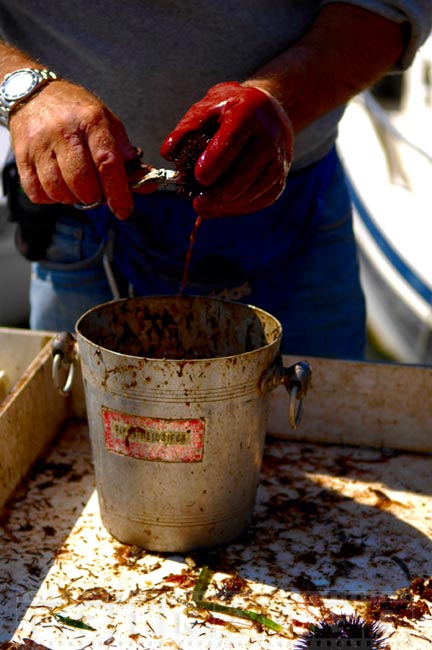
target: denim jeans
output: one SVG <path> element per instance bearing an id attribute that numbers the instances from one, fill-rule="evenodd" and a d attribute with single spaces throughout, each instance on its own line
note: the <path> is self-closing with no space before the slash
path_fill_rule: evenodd
<path id="1" fill-rule="evenodd" d="M 102 262 L 105 245 L 96 231 L 88 225 L 78 222 L 74 224 L 70 218 L 57 222 L 52 242 L 45 260 L 32 263 L 30 287 L 30 328 L 37 330 L 68 331 L 73 332 L 77 320 L 84 312 L 98 304 L 111 300 L 113 297 Z"/>
<path id="2" fill-rule="evenodd" d="M 282 238 L 276 233 L 273 252 L 264 237 L 261 255 L 259 235 L 253 235 L 249 245 L 254 248 L 249 260 L 247 237 L 245 247 L 231 253 L 228 245 L 226 259 L 220 256 L 220 245 L 214 235 L 223 220 L 227 229 L 227 238 L 234 242 L 247 220 L 247 216 L 214 220 L 202 226 L 209 231 L 201 238 L 207 251 L 200 250 L 200 230 L 197 239 L 197 251 L 193 250 L 190 279 L 187 293 L 214 296 L 245 302 L 266 309 L 281 321 L 283 328 L 282 353 L 356 359 L 363 358 L 365 345 L 365 303 L 360 283 L 356 244 L 353 233 L 351 205 L 341 165 L 333 150 L 331 157 L 331 173 L 314 206 L 315 215 L 309 216 L 309 225 L 293 246 L 284 249 Z M 31 284 L 31 328 L 73 331 L 76 321 L 89 308 L 114 298 L 102 262 L 105 244 L 98 214 L 89 213 L 89 223 L 81 223 L 69 218 L 59 220 L 46 259 L 33 264 Z M 139 247 L 133 252 L 134 239 L 132 234 L 128 246 L 119 247 L 118 258 L 120 266 L 137 256 L 141 265 L 135 286 L 137 295 L 175 294 L 179 292 L 185 249 L 195 214 L 185 214 L 185 205 L 179 204 L 176 224 L 189 219 L 181 236 L 167 232 L 166 214 L 177 211 L 176 197 L 156 193 L 147 197 L 139 197 L 136 223 L 154 223 L 148 230 L 146 251 Z M 170 265 L 171 251 L 180 251 L 177 262 Z M 244 252 L 244 263 L 235 264 Z M 262 221 L 265 229 L 273 221 Z M 251 224 L 259 223 L 256 218 L 249 220 Z M 278 218 L 283 227 L 284 219 Z M 260 254 L 262 259 L 254 262 Z"/>

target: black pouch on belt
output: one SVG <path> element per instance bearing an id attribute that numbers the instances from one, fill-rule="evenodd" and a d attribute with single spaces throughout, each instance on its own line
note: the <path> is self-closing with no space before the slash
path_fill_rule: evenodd
<path id="1" fill-rule="evenodd" d="M 43 259 L 51 241 L 56 220 L 61 215 L 67 214 L 75 208 L 59 204 L 35 204 L 30 201 L 22 189 L 16 165 L 13 161 L 7 163 L 3 170 L 3 190 L 6 197 L 9 220 L 16 223 L 15 242 L 18 250 L 27 260 L 35 261 Z"/>

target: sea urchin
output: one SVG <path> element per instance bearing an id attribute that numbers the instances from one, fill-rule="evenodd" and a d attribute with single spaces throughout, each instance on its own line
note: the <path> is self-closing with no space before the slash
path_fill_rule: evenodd
<path id="1" fill-rule="evenodd" d="M 384 644 L 386 640 L 383 629 L 379 623 L 370 620 L 364 619 L 357 615 L 334 614 L 330 617 L 315 624 L 310 625 L 308 631 L 299 638 L 293 650 L 325 650 L 336 650 L 340 648 L 363 650 L 384 650 Z"/>
<path id="2" fill-rule="evenodd" d="M 217 125 L 211 121 L 200 129 L 190 132 L 183 137 L 179 144 L 174 158 L 175 168 L 178 174 L 178 194 L 184 198 L 192 198 L 203 189 L 195 178 L 195 165 L 198 159 L 210 141 L 217 129 Z"/>

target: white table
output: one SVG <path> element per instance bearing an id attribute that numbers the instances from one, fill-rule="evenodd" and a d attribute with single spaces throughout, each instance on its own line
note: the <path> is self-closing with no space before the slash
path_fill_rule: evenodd
<path id="1" fill-rule="evenodd" d="M 412 579 L 432 577 L 432 525 L 431 456 L 420 454 L 308 442 L 268 439 L 254 521 L 247 536 L 236 543 L 216 551 L 165 556 L 122 545 L 111 537 L 100 523 L 86 422 L 72 419 L 66 422 L 63 434 L 28 482 L 28 490 L 16 493 L 8 518 L 0 530 L 0 641 L 31 639 L 53 650 L 93 648 L 204 650 L 208 648 L 277 650 L 293 648 L 294 638 L 303 633 L 308 623 L 320 621 L 324 612 L 364 614 L 370 598 L 406 596 Z M 432 603 L 425 603 L 431 613 L 417 621 L 390 614 L 383 614 L 383 626 L 390 637 L 388 642 L 392 650 L 430 650 L 432 646 Z M 287 637 L 232 615 L 211 613 L 196 606 L 191 598 L 198 575 L 205 564 L 216 570 L 205 596 L 206 600 L 262 613 L 285 628 Z M 226 601 L 227 579 L 239 575 L 240 592 Z M 76 621 L 81 621 L 95 630 L 76 628 Z M 64 624 L 68 617 L 75 625 Z"/>

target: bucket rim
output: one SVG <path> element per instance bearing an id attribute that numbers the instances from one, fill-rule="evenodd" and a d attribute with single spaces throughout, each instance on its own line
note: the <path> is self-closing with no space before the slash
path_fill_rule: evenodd
<path id="1" fill-rule="evenodd" d="M 273 341 L 254 349 L 236 354 L 211 357 L 213 361 L 220 361 L 253 355 L 280 344 L 282 338 L 283 330 L 282 325 L 278 318 L 264 309 L 248 303 L 242 303 L 227 299 L 217 297 L 195 294 L 186 296 L 171 294 L 151 294 L 153 295 L 125 297 L 108 301 L 95 305 L 83 313 L 78 319 L 75 324 L 75 333 L 77 337 L 83 339 L 87 343 L 111 354 L 138 360 L 144 359 L 159 362 L 176 364 L 181 363 L 195 363 L 209 361 L 209 357 L 179 358 L 175 359 L 171 358 L 129 354 L 118 352 L 93 341 L 80 331 L 80 326 L 86 318 L 99 309 L 128 302 L 152 300 L 158 299 L 171 300 L 193 300 L 191 301 L 204 300 L 207 302 L 229 304 L 255 312 L 259 312 L 274 322 L 275 328 L 275 336 Z"/>

